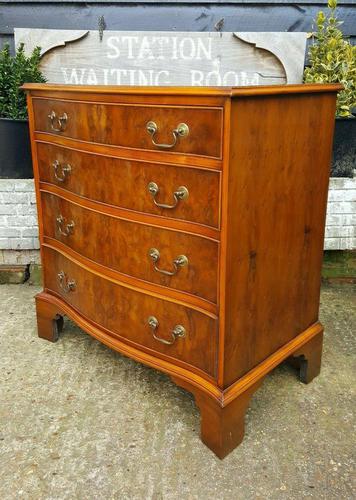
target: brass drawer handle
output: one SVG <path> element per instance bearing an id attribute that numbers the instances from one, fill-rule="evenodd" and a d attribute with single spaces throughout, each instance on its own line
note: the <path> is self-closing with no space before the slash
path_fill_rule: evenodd
<path id="1" fill-rule="evenodd" d="M 56 131 L 57 132 L 61 132 L 65 130 L 67 123 L 68 117 L 66 113 L 64 113 L 60 116 L 57 116 L 57 114 L 53 109 L 48 116 L 48 118 L 49 118 L 52 130 Z"/>
<path id="2" fill-rule="evenodd" d="M 67 237 L 73 233 L 75 224 L 74 225 L 74 221 L 71 221 L 64 226 L 65 222 L 65 218 L 60 214 L 56 219 L 56 223 L 58 232 L 62 235 Z"/>
<path id="3" fill-rule="evenodd" d="M 179 137 L 186 137 L 189 133 L 189 126 L 184 123 L 180 123 L 172 132 L 174 140 L 171 144 L 157 143 L 155 142 L 154 137 L 157 131 L 158 131 L 158 127 L 156 123 L 150 120 L 146 125 L 146 130 L 151 136 L 151 140 L 153 145 L 159 148 L 164 149 L 172 149 L 176 144 Z"/>
<path id="4" fill-rule="evenodd" d="M 173 264 L 174 270 L 172 271 L 168 271 L 161 269 L 157 267 L 157 264 L 160 258 L 160 254 L 159 250 L 155 248 L 151 248 L 148 254 L 151 259 L 152 259 L 154 266 L 155 271 L 168 276 L 172 276 L 176 275 L 181 267 L 188 266 L 189 262 L 188 258 L 184 255 L 180 255 L 175 259 L 173 260 Z"/>
<path id="5" fill-rule="evenodd" d="M 52 164 L 52 165 L 54 169 L 54 175 L 57 181 L 62 182 L 64 182 L 69 175 L 71 171 L 71 166 L 68 164 L 61 165 L 59 161 L 55 160 Z"/>
<path id="6" fill-rule="evenodd" d="M 168 209 L 174 209 L 178 204 L 180 200 L 182 200 L 187 199 L 189 195 L 189 191 L 188 190 L 185 186 L 181 186 L 173 193 L 174 203 L 170 205 L 168 204 L 160 203 L 156 201 L 156 197 L 159 191 L 159 189 L 158 185 L 154 182 L 150 182 L 147 187 L 148 191 L 152 196 L 154 204 L 158 207 Z"/>
<path id="7" fill-rule="evenodd" d="M 69 280 L 64 271 L 60 271 L 57 276 L 60 288 L 66 293 L 73 291 L 76 289 L 76 284 L 75 280 Z"/>
<path id="8" fill-rule="evenodd" d="M 177 338 L 181 338 L 185 336 L 186 332 L 185 328 L 181 325 L 176 325 L 170 333 L 171 335 L 171 340 L 167 340 L 163 338 L 161 338 L 156 335 L 156 331 L 159 325 L 159 323 L 156 317 L 152 316 L 150 316 L 147 321 L 150 328 L 152 332 L 153 338 L 162 343 L 168 345 L 173 345 Z"/>

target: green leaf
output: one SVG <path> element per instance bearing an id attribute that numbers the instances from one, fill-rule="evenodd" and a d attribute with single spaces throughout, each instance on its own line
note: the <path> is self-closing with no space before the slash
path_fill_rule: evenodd
<path id="1" fill-rule="evenodd" d="M 304 81 L 308 83 L 334 83 L 339 82 L 343 84 L 344 89 L 338 93 L 336 116 L 352 116 L 352 110 L 356 108 L 356 46 L 352 46 L 347 38 L 346 40 L 343 34 L 339 27 L 342 23 L 336 16 L 335 11 L 337 4 L 337 0 L 328 0 L 328 13 L 326 15 L 322 10 L 316 15 L 315 24 L 318 30 L 312 34 L 312 43 L 309 48 L 308 54 L 309 58 L 309 66 L 305 68 L 304 75 Z"/>
<path id="2" fill-rule="evenodd" d="M 19 119 L 27 119 L 26 95 L 20 88 L 25 82 L 44 82 L 46 81 L 39 68 L 40 58 L 40 48 L 35 48 L 30 56 L 26 56 L 25 51 L 24 44 L 19 45 L 13 58 L 10 53 L 10 47 L 6 43 L 0 53 L 0 117 Z"/>

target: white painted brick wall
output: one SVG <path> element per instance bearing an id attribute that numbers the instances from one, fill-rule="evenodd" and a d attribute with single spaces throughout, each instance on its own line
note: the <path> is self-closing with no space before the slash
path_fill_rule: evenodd
<path id="1" fill-rule="evenodd" d="M 34 250 L 39 248 L 38 231 L 34 186 L 34 182 L 30 179 L 22 180 L 0 179 L 0 251 L 17 250 Z M 354 179 L 334 178 L 330 179 L 330 184 L 324 248 L 328 250 L 356 249 L 356 176 Z"/>
<path id="2" fill-rule="evenodd" d="M 0 250 L 31 250 L 39 248 L 37 217 L 34 187 L 34 181 L 31 179 L 18 180 L 8 179 L 0 179 Z"/>
<path id="3" fill-rule="evenodd" d="M 329 250 L 345 250 L 356 249 L 356 175 L 353 179 L 341 178 L 330 178 L 328 202 L 325 236 L 324 249 Z"/>

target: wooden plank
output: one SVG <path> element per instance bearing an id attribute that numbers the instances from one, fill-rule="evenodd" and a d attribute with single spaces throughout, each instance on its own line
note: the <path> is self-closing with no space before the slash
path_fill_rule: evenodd
<path id="1" fill-rule="evenodd" d="M 317 84 L 300 84 L 284 86 L 231 87 L 175 87 L 173 92 L 168 86 L 158 87 L 142 86 L 133 88 L 132 86 L 111 86 L 99 85 L 94 87 L 88 86 L 66 85 L 65 90 L 65 95 L 61 84 L 26 83 L 20 87 L 26 91 L 30 91 L 33 98 L 38 100 L 52 98 L 56 99 L 60 97 L 70 100 L 79 101 L 77 93 L 81 93 L 80 102 L 102 103 L 106 102 L 126 104 L 132 104 L 132 96 L 134 96 L 136 105 L 157 105 L 156 96 L 169 98 L 164 101 L 164 105 L 179 106 L 187 106 L 194 105 L 194 96 L 199 96 L 200 105 L 214 108 L 223 105 L 223 97 L 242 97 L 297 94 L 332 93 L 342 90 L 342 84 L 337 83 Z M 61 143 L 61 136 L 51 136 L 51 141 Z M 175 95 L 174 102 L 168 97 Z M 37 138 L 46 142 L 44 137 Z M 96 100 L 99 93 L 101 100 Z M 165 163 L 168 161 L 166 156 Z"/>
<path id="2" fill-rule="evenodd" d="M 11 35 L 4 35 L 0 33 L 0 51 L 5 44 L 9 44 L 10 46 L 11 53 L 14 54 L 14 37 Z"/>
<path id="3" fill-rule="evenodd" d="M 214 31 L 217 23 L 223 19 L 221 31 L 231 32 L 242 31 L 284 31 L 288 32 L 303 31 L 311 31 L 313 22 L 318 11 L 324 7 L 324 3 L 319 5 L 287 4 L 280 5 L 274 4 L 265 5 L 257 4 L 143 4 L 94 4 L 72 3 L 68 4 L 58 3 L 47 5 L 35 3 L 31 4 L 11 2 L 1 6 L 0 33 L 12 35 L 14 27 L 37 28 L 42 25 L 47 28 L 58 29 L 94 30 L 98 28 L 98 18 L 103 15 L 108 29 L 140 31 Z M 343 20 L 342 31 L 349 36 L 356 35 L 356 8 L 351 5 L 338 7 L 338 16 Z"/>
<path id="4" fill-rule="evenodd" d="M 15 28 L 15 44 L 24 43 L 28 54 L 37 46 L 42 45 L 41 69 L 48 82 L 87 85 L 134 85 L 195 86 L 234 86 L 265 85 L 287 83 L 301 83 L 305 57 L 306 33 L 255 33 L 237 32 L 233 33 L 203 32 L 153 32 L 105 31 L 101 39 L 97 31 L 49 30 Z"/>
<path id="5" fill-rule="evenodd" d="M 232 4 L 236 5 L 247 4 L 260 4 L 267 5 L 271 4 L 286 5 L 311 5 L 316 4 L 324 7 L 326 3 L 319 0 L 267 0 L 242 0 L 238 1 L 234 0 L 186 0 L 183 4 L 223 4 Z M 92 5 L 99 4 L 113 4 L 113 0 L 74 0 L 59 0 L 36 0 L 36 3 L 53 4 L 63 3 L 70 4 L 76 3 L 79 4 L 88 4 Z M 0 3 L 9 4 L 19 4 L 34 3 L 34 0 L 4 0 Z M 137 5 L 137 0 L 116 0 L 115 4 L 133 4 Z M 338 0 L 338 6 L 345 5 L 354 5 L 355 0 Z M 161 0 L 159 4 L 171 4 L 178 5 L 183 3 L 176 0 Z M 156 0 L 145 0 L 139 4 L 141 5 L 146 4 L 157 4 Z"/>

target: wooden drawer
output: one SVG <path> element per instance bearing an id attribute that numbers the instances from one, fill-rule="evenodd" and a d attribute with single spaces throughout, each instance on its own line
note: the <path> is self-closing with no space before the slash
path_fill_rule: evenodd
<path id="1" fill-rule="evenodd" d="M 218 243 L 209 239 L 193 235 L 120 219 L 90 210 L 69 202 L 55 195 L 47 193 L 42 193 L 42 200 L 44 235 L 59 240 L 80 254 L 98 263 L 127 275 L 147 281 L 193 294 L 215 303 L 217 299 Z M 154 269 L 153 259 L 149 255 L 150 249 L 157 249 L 160 254 L 160 258 L 156 265 L 161 270 L 171 272 L 175 271 L 173 261 L 182 255 L 188 257 L 188 264 L 176 267 L 177 271 L 175 275 L 169 276 Z M 62 217 L 62 224 L 57 221 L 57 217 Z M 74 225 L 73 230 L 69 225 L 73 221 Z"/>
<path id="2" fill-rule="evenodd" d="M 163 165 L 109 157 L 73 150 L 45 143 L 38 143 L 37 150 L 40 180 L 55 184 L 81 196 L 105 203 L 136 211 L 194 222 L 217 228 L 219 224 L 219 173 L 200 169 L 169 165 Z M 155 197 L 156 203 L 171 205 L 176 204 L 175 208 L 160 208 L 155 205 L 153 195 L 149 192 L 148 187 L 151 182 L 156 183 L 160 190 Z M 185 186 L 189 193 L 187 198 L 175 200 L 174 193 L 178 191 L 181 186 Z"/>
<path id="3" fill-rule="evenodd" d="M 44 247 L 44 288 L 59 294 L 68 303 L 88 319 L 104 328 L 141 346 L 192 365 L 211 375 L 215 374 L 216 341 L 217 327 L 216 320 L 192 309 L 128 289 L 84 269 L 54 250 Z M 177 325 L 182 325 L 185 329 L 185 336 L 177 337 L 172 345 L 166 345 L 153 337 L 153 331 L 148 324 L 148 319 L 151 315 L 158 320 L 158 326 L 154 332 L 156 336 L 160 337 L 167 341 L 174 341 L 171 332 Z"/>
<path id="4" fill-rule="evenodd" d="M 97 143 L 147 150 L 165 151 L 219 158 L 222 156 L 222 108 L 198 107 L 139 105 L 109 104 L 34 98 L 33 103 L 34 108 L 35 130 L 52 133 L 75 139 Z M 187 124 L 190 132 L 184 137 L 178 136 L 174 147 L 167 149 L 153 144 L 153 140 L 161 144 L 172 144 L 174 140 L 173 131 L 177 129 L 179 124 Z M 147 130 L 148 122 L 154 122 L 157 126 L 157 131 L 153 137 Z M 53 124 L 49 117 L 53 113 Z M 59 117 L 67 117 L 60 122 Z"/>

